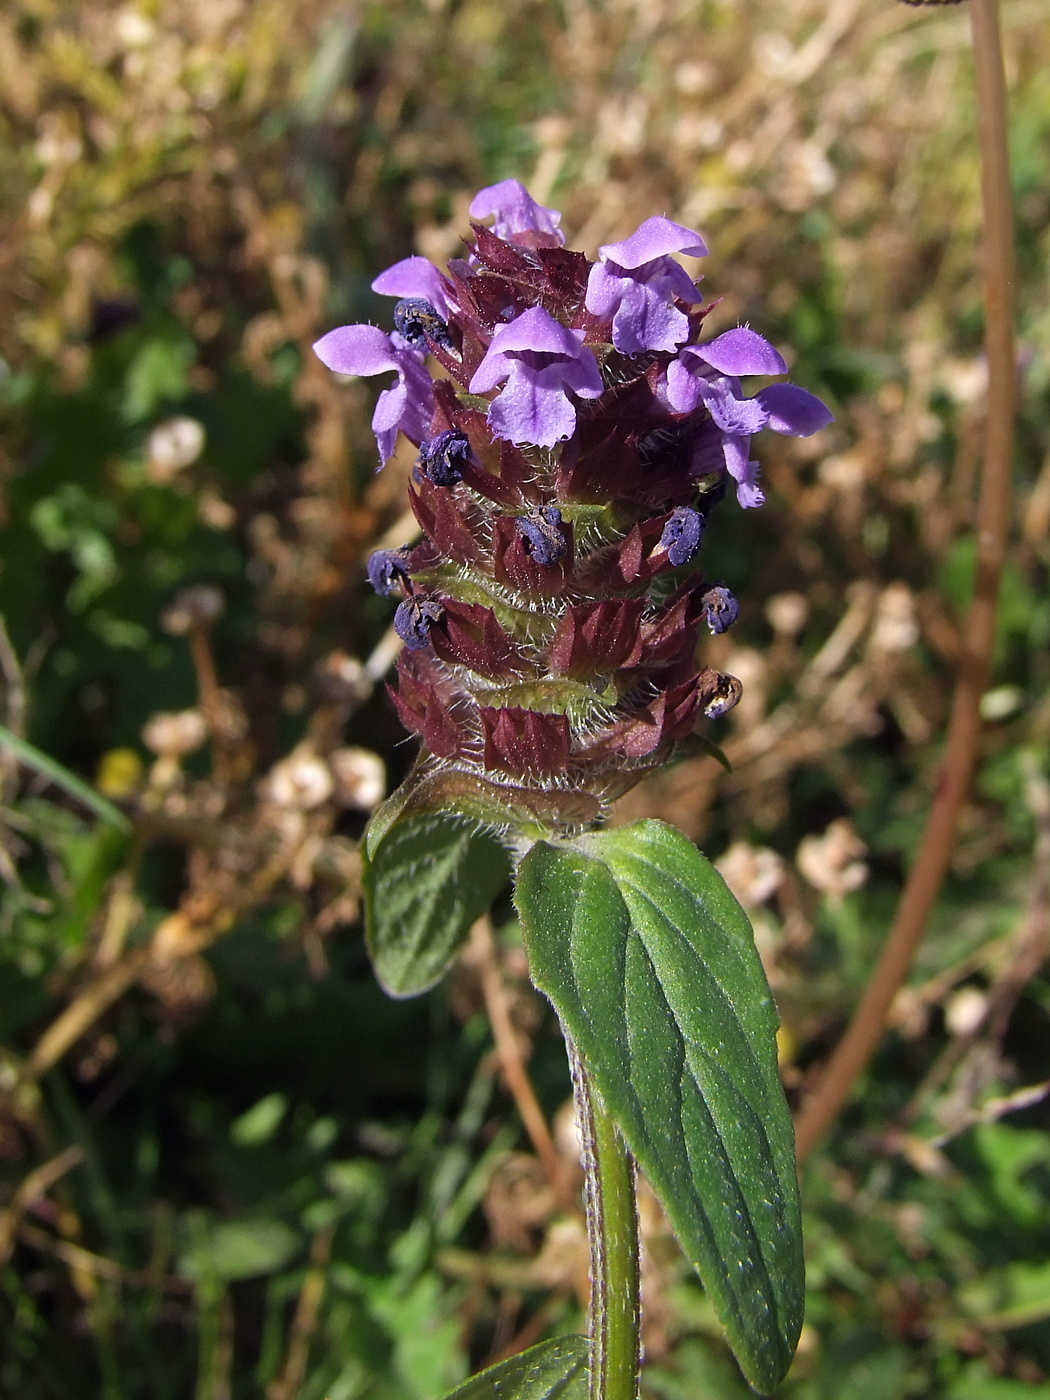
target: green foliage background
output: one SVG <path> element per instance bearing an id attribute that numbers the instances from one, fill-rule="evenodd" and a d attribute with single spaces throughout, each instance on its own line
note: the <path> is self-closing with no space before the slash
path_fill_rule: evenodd
<path id="1" fill-rule="evenodd" d="M 592 251 L 657 211 L 701 228 L 713 251 L 703 269 L 726 326 L 747 320 L 794 354 L 793 377 L 833 403 L 838 423 L 813 441 L 762 444 L 769 505 L 754 517 L 726 508 L 706 545 L 710 571 L 740 592 L 743 618 L 710 659 L 744 679 L 745 698 L 721 739 L 734 771 L 694 754 L 624 799 L 616 820 L 658 815 L 700 842 L 749 907 L 784 1023 L 782 1075 L 795 1099 L 819 1069 L 870 969 L 929 802 L 970 576 L 982 374 L 974 116 L 965 7 L 919 11 L 877 0 L 740 4 L 738 0 L 302 0 L 142 0 L 141 5 L 20 0 L 0 14 L 0 596 L 4 725 L 125 807 L 140 832 L 130 840 L 33 767 L 3 757 L 0 855 L 0 1396 L 429 1400 L 489 1359 L 579 1326 L 579 1228 L 551 1199 L 497 1073 L 475 962 L 419 1001 L 390 1002 L 372 978 L 356 913 L 362 812 L 332 787 L 332 754 L 351 744 L 383 758 L 391 787 L 411 759 L 384 695 L 356 670 L 382 645 L 391 609 L 362 587 L 363 558 L 401 520 L 410 453 L 375 477 L 369 384 L 337 385 L 309 356 L 310 341 L 334 324 L 390 314 L 369 280 L 398 256 L 455 254 L 473 190 L 512 173 L 563 211 L 570 244 Z M 1016 469 L 1017 507 L 980 771 L 946 892 L 877 1062 L 830 1142 L 804 1173 L 810 1305 L 788 1396 L 994 1400 L 1050 1393 L 1050 1182 L 1047 925 L 1050 896 L 1050 437 L 1050 12 L 1044 0 L 1004 5 L 1019 242 L 1022 403 Z M 646 1206 L 647 1395 L 666 1400 L 745 1396 L 708 1305 L 655 1209 Z M 184 587 L 218 588 L 225 608 L 211 632 L 224 755 L 195 751 L 165 777 L 141 734 L 155 715 L 205 704 L 187 638 L 162 617 Z M 526 984 L 510 906 L 499 906 L 501 970 L 541 1103 L 559 1123 L 569 1084 L 555 1025 Z M 173 469 L 155 434 L 181 417 L 203 425 L 203 452 Z M 94 1011 L 58 1045 L 65 1007 Z"/>

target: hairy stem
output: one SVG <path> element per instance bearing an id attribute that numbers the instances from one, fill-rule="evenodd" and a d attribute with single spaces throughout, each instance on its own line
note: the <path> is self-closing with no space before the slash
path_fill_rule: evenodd
<path id="1" fill-rule="evenodd" d="M 567 1037 L 567 1046 L 572 1072 L 585 1171 L 585 1194 L 591 1258 L 591 1289 L 589 1311 L 589 1334 L 592 1346 L 589 1400 L 637 1400 L 640 1362 L 639 1252 L 634 1163 L 614 1123 L 590 1083 L 583 1061 Z"/>
<path id="2" fill-rule="evenodd" d="M 944 758 L 919 850 L 899 902 L 894 922 L 879 960 L 847 1032 L 833 1054 L 812 1098 L 804 1105 L 797 1124 L 797 1149 L 800 1161 L 812 1150 L 845 1103 L 852 1085 L 876 1049 L 892 999 L 904 979 L 947 870 L 977 754 L 980 726 L 979 703 L 987 683 L 994 643 L 999 587 L 1008 524 L 1015 399 L 1015 369 L 1013 317 L 1014 241 L 1007 135 L 1007 105 L 997 0 L 970 0 L 978 111 L 984 241 L 985 345 L 989 379 L 977 528 L 976 574 L 973 598 L 966 620 Z"/>

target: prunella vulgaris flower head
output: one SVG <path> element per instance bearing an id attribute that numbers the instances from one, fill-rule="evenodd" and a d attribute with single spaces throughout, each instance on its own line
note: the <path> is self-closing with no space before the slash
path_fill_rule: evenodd
<path id="1" fill-rule="evenodd" d="M 827 408 L 807 391 L 781 382 L 745 394 L 742 379 L 783 375 L 787 366 L 772 344 L 745 325 L 706 335 L 707 306 L 677 255 L 705 256 L 701 235 L 664 217 L 649 218 L 628 238 L 602 246 L 597 262 L 564 247 L 558 212 L 537 203 L 517 180 L 505 180 L 476 195 L 468 254 L 440 270 L 421 257 L 404 258 L 374 279 L 375 291 L 397 299 L 390 334 L 368 324 L 329 331 L 314 347 L 326 365 L 343 374 L 395 376 L 379 396 L 372 424 L 384 463 L 402 432 L 420 451 L 408 496 L 424 537 L 413 550 L 376 552 L 367 572 L 375 591 L 401 597 L 392 623 L 404 643 L 393 700 L 402 722 L 422 739 L 421 756 L 404 789 L 406 802 L 457 807 L 494 826 L 571 831 L 600 820 L 609 802 L 662 762 L 696 724 L 726 715 L 740 697 L 739 681 L 703 666 L 696 656 L 702 632 L 722 633 L 738 618 L 739 602 L 727 588 L 704 578 L 702 562 L 713 511 L 731 480 L 742 507 L 763 503 L 750 438 L 762 429 L 806 437 L 831 421 Z"/>

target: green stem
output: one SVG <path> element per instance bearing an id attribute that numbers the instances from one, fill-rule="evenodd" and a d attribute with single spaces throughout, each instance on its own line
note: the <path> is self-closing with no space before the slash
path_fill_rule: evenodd
<path id="1" fill-rule="evenodd" d="M 585 1195 L 591 1263 L 589 1330 L 592 1348 L 590 1371 L 589 1400 L 637 1400 L 640 1365 L 639 1253 L 634 1163 L 614 1123 L 591 1084 L 580 1056 L 567 1037 L 567 1048 L 572 1071 L 585 1170 Z"/>

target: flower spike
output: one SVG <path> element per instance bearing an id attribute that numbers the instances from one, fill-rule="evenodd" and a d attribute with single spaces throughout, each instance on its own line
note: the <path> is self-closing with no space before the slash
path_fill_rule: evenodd
<path id="1" fill-rule="evenodd" d="M 701 548 L 730 482 L 740 505 L 753 509 L 764 501 L 751 440 L 760 429 L 804 437 L 825 427 L 832 415 L 812 393 L 782 381 L 745 394 L 742 379 L 785 375 L 785 360 L 770 342 L 746 325 L 704 340 L 697 333 L 699 292 L 677 257 L 708 252 L 701 235 L 664 217 L 647 218 L 629 238 L 602 246 L 595 263 L 563 247 L 559 213 L 537 203 L 517 180 L 505 180 L 480 192 L 471 205 L 474 238 L 467 257 L 440 270 L 421 257 L 404 258 L 376 277 L 373 290 L 396 299 L 391 333 L 366 324 L 337 328 L 316 343 L 319 358 L 340 374 L 396 376 L 379 395 L 372 424 L 385 462 L 401 432 L 420 448 L 408 495 L 424 539 L 412 550 L 379 550 L 368 559 L 367 576 L 378 594 L 399 599 L 392 624 L 403 644 L 393 700 L 402 722 L 421 739 L 425 758 L 408 782 L 413 802 L 437 788 L 482 822 L 509 827 L 526 810 L 530 829 L 577 830 L 601 819 L 609 803 L 659 765 L 695 726 L 722 720 L 741 697 L 740 681 L 697 663 L 703 634 L 721 634 L 737 621 L 741 605 L 730 590 L 703 578 Z M 432 381 L 428 360 L 442 368 Z"/>

